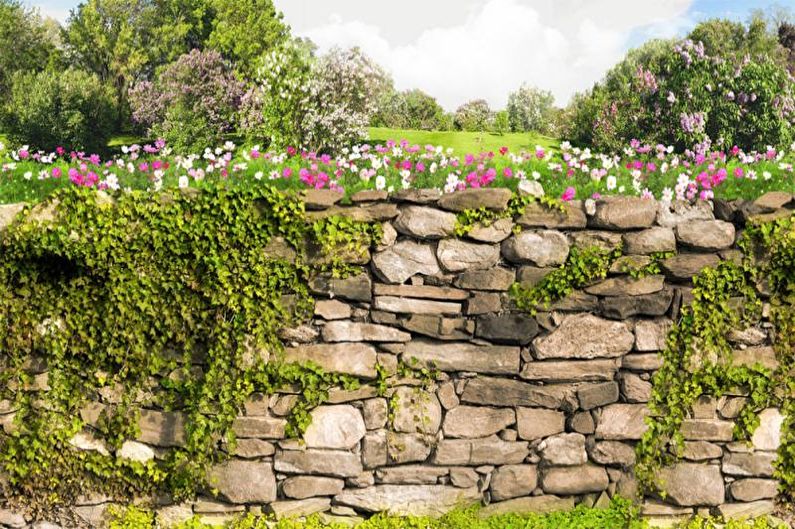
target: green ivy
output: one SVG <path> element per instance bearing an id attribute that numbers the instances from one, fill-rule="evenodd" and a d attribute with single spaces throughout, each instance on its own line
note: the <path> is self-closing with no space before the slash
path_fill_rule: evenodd
<path id="1" fill-rule="evenodd" d="M 547 196 L 536 197 L 531 195 L 526 195 L 514 193 L 509 201 L 507 206 L 504 210 L 498 211 L 489 210 L 484 207 L 473 209 L 467 209 L 459 213 L 458 212 L 455 229 L 455 234 L 460 237 L 468 235 L 477 225 L 490 226 L 498 220 L 505 218 L 514 218 L 523 214 L 530 203 L 537 202 L 552 210 L 556 210 L 565 211 L 564 203 L 560 200 Z"/>
<path id="2" fill-rule="evenodd" d="M 698 398 L 703 395 L 717 398 L 742 388 L 748 399 L 735 423 L 735 439 L 747 440 L 759 423 L 759 411 L 769 407 L 779 407 L 786 416 L 781 447 L 776 465 L 776 476 L 781 484 L 781 492 L 790 496 L 795 487 L 795 381 L 792 376 L 795 359 L 795 217 L 769 223 L 748 225 L 739 244 L 745 256 L 741 265 L 725 260 L 714 268 L 707 268 L 694 278 L 693 302 L 683 308 L 679 320 L 668 336 L 661 369 L 654 376 L 649 427 L 637 447 L 638 461 L 635 472 L 646 490 L 660 488 L 656 478 L 661 466 L 673 463 L 680 457 L 684 441 L 680 428 Z M 763 297 L 769 297 L 770 317 L 774 331 L 774 345 L 779 366 L 774 372 L 759 365 L 739 366 L 732 363 L 732 347 L 727 338 L 729 330 L 743 328 L 761 321 Z"/>
<path id="3" fill-rule="evenodd" d="M 676 252 L 654 252 L 649 255 L 649 263 L 644 263 L 633 260 L 633 256 L 625 256 L 626 261 L 623 264 L 621 272 L 628 274 L 631 277 L 637 279 L 662 273 L 661 262 L 666 259 L 674 256 Z"/>
<path id="4" fill-rule="evenodd" d="M 204 485 L 206 469 L 235 447 L 232 423 L 251 393 L 271 394 L 289 386 L 299 397 L 288 418 L 287 435 L 298 437 L 310 422 L 309 410 L 327 400 L 330 387 L 355 388 L 360 382 L 351 377 L 327 373 L 315 365 L 283 362 L 279 330 L 310 318 L 314 306 L 307 285 L 319 272 L 339 276 L 350 271 L 342 264 L 346 255 L 359 255 L 380 238 L 380 226 L 336 216 L 310 223 L 299 198 L 267 188 L 252 190 L 209 190 L 196 194 L 173 190 L 154 195 L 137 192 L 123 193 L 113 198 L 94 191 L 71 188 L 26 211 L 0 237 L 0 399 L 8 399 L 17 411 L 10 435 L 0 436 L 0 467 L 8 477 L 10 497 L 33 510 L 67 504 L 77 495 L 93 490 L 120 497 L 167 491 L 176 499 L 191 496 Z M 146 464 L 74 448 L 69 441 L 87 425 L 86 405 L 98 395 L 112 395 L 94 423 L 98 437 L 112 450 L 136 436 L 139 409 L 145 407 L 178 410 L 185 415 L 185 444 Z M 36 391 L 33 366 L 44 366 L 49 391 Z M 290 251 L 266 252 L 265 247 L 278 240 Z M 35 220 L 52 215 L 47 223 Z"/>

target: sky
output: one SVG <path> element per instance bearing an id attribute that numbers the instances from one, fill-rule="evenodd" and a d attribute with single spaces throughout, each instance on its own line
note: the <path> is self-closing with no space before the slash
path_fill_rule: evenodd
<path id="1" fill-rule="evenodd" d="M 424 0 L 274 0 L 294 34 L 312 39 L 322 52 L 336 46 L 344 47 L 359 46 L 392 74 L 397 89 L 419 88 L 436 97 L 446 109 L 451 110 L 470 99 L 483 98 L 494 108 L 504 108 L 509 92 L 527 83 L 552 92 L 558 105 L 565 105 L 574 93 L 589 88 L 630 49 L 650 39 L 681 36 L 701 20 L 717 16 L 746 22 L 752 10 L 779 7 L 795 10 L 794 0 Z M 46 15 L 63 22 L 79 0 L 36 0 L 28 2 Z"/>

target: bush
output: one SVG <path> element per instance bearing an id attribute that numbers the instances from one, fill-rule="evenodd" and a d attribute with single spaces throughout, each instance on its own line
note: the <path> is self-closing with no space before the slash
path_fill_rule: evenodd
<path id="1" fill-rule="evenodd" d="M 454 118 L 455 129 L 467 131 L 485 131 L 489 129 L 492 121 L 492 114 L 489 105 L 485 100 L 480 99 L 467 102 L 462 105 L 456 110 Z"/>
<path id="2" fill-rule="evenodd" d="M 112 89 L 101 83 L 97 76 L 78 70 L 70 69 L 62 72 L 46 71 L 35 73 L 18 73 L 13 76 L 10 97 L 5 103 L 2 114 L 2 125 L 13 142 L 30 144 L 34 148 L 51 151 L 58 146 L 93 152 L 103 151 L 114 129 L 115 119 Z"/>
<path id="3" fill-rule="evenodd" d="M 394 128 L 418 130 L 441 130 L 445 124 L 444 110 L 439 104 L 435 98 L 418 89 L 399 92 L 393 92 L 387 93 L 379 105 L 379 109 L 373 120 L 373 125 Z"/>
<path id="4" fill-rule="evenodd" d="M 509 94 L 507 109 L 510 128 L 513 132 L 523 132 L 536 131 L 547 132 L 551 129 L 550 119 L 553 108 L 554 98 L 551 92 L 535 88 L 528 85 L 522 85 L 519 89 Z"/>
<path id="5" fill-rule="evenodd" d="M 186 151 L 194 151 L 219 142 L 225 133 L 232 131 L 244 92 L 244 87 L 218 52 L 193 50 L 162 70 L 154 82 L 141 82 L 134 86 L 129 93 L 134 122 L 146 129 L 150 135 L 165 138 L 174 148 Z"/>

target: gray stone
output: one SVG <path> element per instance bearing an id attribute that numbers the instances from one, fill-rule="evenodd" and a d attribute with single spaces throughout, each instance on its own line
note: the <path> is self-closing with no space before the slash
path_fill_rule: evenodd
<path id="1" fill-rule="evenodd" d="M 399 215 L 393 224 L 395 229 L 400 233 L 422 239 L 440 239 L 454 234 L 457 220 L 455 214 L 428 207 L 410 205 L 401 208 Z"/>
<path id="2" fill-rule="evenodd" d="M 615 382 L 605 382 L 605 383 L 586 385 L 577 389 L 577 396 L 580 406 L 584 410 L 589 410 L 619 401 L 619 385 Z"/>
<path id="3" fill-rule="evenodd" d="M 668 333 L 672 327 L 672 321 L 667 319 L 654 319 L 650 320 L 641 320 L 635 323 L 635 350 L 643 352 L 650 351 L 660 351 L 664 350 Z"/>
<path id="4" fill-rule="evenodd" d="M 300 198 L 304 203 L 307 210 L 320 210 L 328 208 L 334 205 L 344 197 L 344 194 L 330 189 L 319 189 L 312 188 L 303 190 L 300 194 Z"/>
<path id="5" fill-rule="evenodd" d="M 457 507 L 478 501 L 481 495 L 476 487 L 465 489 L 439 485 L 379 485 L 356 490 L 346 490 L 334 497 L 335 503 L 352 507 L 359 511 L 374 512 L 388 511 L 394 515 L 435 516 L 443 514 Z"/>
<path id="6" fill-rule="evenodd" d="M 623 234 L 624 252 L 631 255 L 636 254 L 647 255 L 660 252 L 669 252 L 676 251 L 676 240 L 673 230 L 669 228 L 659 227 L 653 227 L 637 232 L 632 232 Z"/>
<path id="7" fill-rule="evenodd" d="M 286 419 L 263 416 L 263 417 L 255 416 L 257 417 L 236 417 L 233 423 L 233 431 L 238 438 L 283 439 L 285 436 L 285 431 L 287 423 Z"/>
<path id="8" fill-rule="evenodd" d="M 518 271 L 517 280 L 524 288 L 531 288 L 541 283 L 546 276 L 556 269 L 554 268 L 540 268 L 533 266 L 521 266 Z"/>
<path id="9" fill-rule="evenodd" d="M 361 413 L 351 405 L 335 405 L 333 406 L 319 406 L 310 413 L 311 421 L 304 434 L 303 439 L 308 448 L 328 448 L 349 450 L 356 446 L 366 433 L 365 425 Z"/>
<path id="10" fill-rule="evenodd" d="M 82 451 L 94 451 L 106 456 L 110 454 L 106 443 L 102 438 L 96 437 L 93 433 L 87 432 L 77 432 L 69 441 L 70 445 Z"/>
<path id="11" fill-rule="evenodd" d="M 636 458 L 634 446 L 626 443 L 615 441 L 602 441 L 594 443 L 588 452 L 592 460 L 597 463 L 603 465 L 619 465 L 625 467 L 630 467 L 635 464 Z"/>
<path id="12" fill-rule="evenodd" d="M 355 203 L 364 202 L 369 202 L 384 201 L 388 199 L 389 195 L 387 191 L 370 189 L 366 189 L 357 192 L 350 196 L 351 201 Z"/>
<path id="13" fill-rule="evenodd" d="M 538 333 L 538 325 L 535 319 L 528 315 L 521 313 L 508 313 L 498 315 L 494 314 L 486 315 L 477 318 L 476 336 L 495 343 L 506 344 L 528 345 L 531 341 Z"/>
<path id="14" fill-rule="evenodd" d="M 606 320 L 589 314 L 576 314 L 566 316 L 558 328 L 548 335 L 534 340 L 533 345 L 536 357 L 540 359 L 555 358 L 577 358 L 581 359 L 604 358 L 612 358 L 622 356 L 631 350 L 636 339 L 626 323 Z"/>
<path id="15" fill-rule="evenodd" d="M 468 270 L 486 269 L 490 269 L 496 266 L 499 260 L 500 254 L 499 246 L 493 245 L 466 242 L 459 239 L 445 239 L 439 242 L 437 249 L 437 257 L 442 267 L 449 272 L 460 272 Z"/>
<path id="16" fill-rule="evenodd" d="M 0 526 L 7 526 L 13 528 L 20 528 L 25 527 L 27 523 L 23 515 L 10 510 L 4 508 L 0 508 Z M 2 212 L 1 208 L 0 212 Z"/>
<path id="17" fill-rule="evenodd" d="M 767 334 L 764 330 L 754 327 L 750 327 L 746 329 L 740 330 L 733 329 L 728 332 L 727 339 L 732 342 L 750 346 L 758 346 L 765 342 L 767 338 Z"/>
<path id="18" fill-rule="evenodd" d="M 561 409 L 571 404 L 576 398 L 574 388 L 568 385 L 538 386 L 511 379 L 488 377 L 479 377 L 468 381 L 461 396 L 462 402 L 482 405 L 539 407 L 554 409 Z"/>
<path id="19" fill-rule="evenodd" d="M 560 232 L 548 230 L 540 231 L 523 231 L 502 242 L 502 254 L 511 262 L 523 264 L 531 264 L 541 267 L 551 267 L 561 265 L 566 261 L 569 251 L 569 244 L 565 236 Z"/>
<path id="20" fill-rule="evenodd" d="M 771 514 L 776 510 L 776 506 L 774 502 L 769 500 L 761 500 L 748 503 L 737 503 L 725 504 L 718 507 L 718 511 L 725 520 L 740 519 L 746 520 L 759 518 Z"/>
<path id="21" fill-rule="evenodd" d="M 355 454 L 341 451 L 310 449 L 307 450 L 283 450 L 276 453 L 274 467 L 276 471 L 291 474 L 325 475 L 337 477 L 355 477 L 363 471 L 361 459 Z"/>
<path id="22" fill-rule="evenodd" d="M 718 445 L 704 441 L 685 441 L 682 452 L 683 459 L 694 461 L 701 461 L 720 458 L 723 454 L 722 448 Z"/>
<path id="23" fill-rule="evenodd" d="M 639 278 L 633 278 L 629 276 L 623 276 L 610 278 L 585 288 L 586 293 L 593 295 L 612 297 L 619 296 L 638 296 L 652 294 L 661 291 L 664 287 L 664 277 L 660 275 L 652 275 Z"/>
<path id="24" fill-rule="evenodd" d="M 449 410 L 458 406 L 460 401 L 455 391 L 455 385 L 451 382 L 448 382 L 441 384 L 437 390 L 437 396 L 442 406 L 445 410 Z"/>
<path id="25" fill-rule="evenodd" d="M 622 373 L 619 378 L 621 392 L 626 402 L 633 403 L 643 403 L 648 402 L 651 398 L 652 388 L 652 384 L 636 374 L 628 373 Z"/>
<path id="26" fill-rule="evenodd" d="M 330 321 L 323 327 L 322 334 L 323 340 L 330 342 L 358 342 L 362 341 L 381 342 L 408 342 L 411 338 L 411 334 L 387 326 L 369 323 L 364 323 L 349 321 Z"/>
<path id="27" fill-rule="evenodd" d="M 503 441 L 495 436 L 479 439 L 465 439 L 441 440 L 437 446 L 433 464 L 442 465 L 492 465 L 515 464 L 522 463 L 529 453 L 527 442 L 509 442 Z"/>
<path id="28" fill-rule="evenodd" d="M 588 457 L 585 448 L 585 436 L 577 433 L 562 433 L 544 439 L 538 447 L 540 451 L 543 462 L 548 465 L 570 466 L 586 464 Z"/>
<path id="29" fill-rule="evenodd" d="M 217 489 L 219 495 L 229 502 L 237 504 L 252 503 L 267 503 L 276 500 L 276 482 L 272 467 L 270 463 L 237 460 L 233 459 L 215 466 L 208 475 L 208 481 L 211 487 Z"/>
<path id="30" fill-rule="evenodd" d="M 295 518 L 304 517 L 329 510 L 331 506 L 331 500 L 328 498 L 309 498 L 302 500 L 282 500 L 273 502 L 268 505 L 268 511 L 278 520 L 289 518 Z"/>
<path id="31" fill-rule="evenodd" d="M 663 359 L 659 354 L 651 353 L 644 354 L 628 354 L 622 358 L 622 368 L 625 369 L 637 371 L 655 371 L 661 368 L 663 364 Z M 637 339 L 636 341 L 636 348 L 637 346 Z"/>
<path id="32" fill-rule="evenodd" d="M 167 447 L 184 446 L 185 439 L 184 416 L 178 412 L 163 412 L 145 409 L 141 409 L 138 424 L 140 432 L 136 440 L 150 445 L 162 447 Z"/>
<path id="33" fill-rule="evenodd" d="M 548 437 L 565 431 L 565 414 L 558 411 L 535 408 L 518 407 L 516 410 L 518 435 L 522 439 L 531 441 Z"/>
<path id="34" fill-rule="evenodd" d="M 465 271 L 458 276 L 454 281 L 455 286 L 464 289 L 499 291 L 507 291 L 515 280 L 515 273 L 513 270 L 497 267 L 487 270 L 471 270 Z"/>
<path id="35" fill-rule="evenodd" d="M 459 406 L 447 412 L 442 429 L 446 438 L 474 438 L 490 436 L 515 423 L 516 419 L 514 410 L 510 408 L 497 408 L 466 406 Z"/>
<path id="36" fill-rule="evenodd" d="M 586 464 L 586 465 L 563 467 L 552 467 L 545 470 L 542 474 L 541 485 L 546 494 L 575 495 L 603 491 L 608 488 L 609 480 L 606 470 L 602 467 Z"/>
<path id="37" fill-rule="evenodd" d="M 734 243 L 735 235 L 735 229 L 732 223 L 719 220 L 695 220 L 678 224 L 676 228 L 676 237 L 679 242 L 691 248 L 702 250 L 718 250 L 731 247 Z"/>
<path id="38" fill-rule="evenodd" d="M 444 286 L 414 285 L 392 285 L 377 283 L 373 286 L 373 291 L 376 296 L 389 296 L 424 299 L 431 299 L 447 301 L 462 301 L 469 298 L 469 293 L 465 290 Z"/>
<path id="39" fill-rule="evenodd" d="M 461 318 L 446 318 L 434 315 L 416 314 L 411 314 L 409 318 L 401 321 L 400 325 L 405 329 L 417 334 L 440 340 L 467 340 L 471 338 L 474 327 L 474 322 Z"/>
<path id="40" fill-rule="evenodd" d="M 480 223 L 476 223 L 466 236 L 480 242 L 493 243 L 497 243 L 502 241 L 509 237 L 513 232 L 514 225 L 512 219 L 508 218 L 500 218 L 488 224 Z"/>
<path id="41" fill-rule="evenodd" d="M 774 468 L 773 464 L 776 459 L 776 452 L 739 453 L 731 452 L 724 456 L 722 463 L 722 469 L 723 473 L 734 476 L 755 477 L 772 477 L 774 472 Z"/>
<path id="42" fill-rule="evenodd" d="M 432 449 L 431 440 L 426 434 L 398 434 L 390 432 L 386 435 L 387 447 L 387 459 L 389 464 L 401 464 L 427 461 Z"/>
<path id="43" fill-rule="evenodd" d="M 400 387 L 395 390 L 394 398 L 395 403 L 393 411 L 394 415 L 392 422 L 393 427 L 397 432 L 435 434 L 440 428 L 442 413 L 441 407 L 435 394 L 426 392 L 419 388 Z"/>
<path id="44" fill-rule="evenodd" d="M 234 456 L 246 459 L 253 459 L 270 456 L 275 453 L 275 448 L 272 443 L 259 439 L 237 439 L 234 451 Z"/>
<path id="45" fill-rule="evenodd" d="M 132 441 L 125 441 L 116 453 L 118 458 L 144 463 L 155 459 L 155 453 L 152 448 L 145 444 Z"/>
<path id="46" fill-rule="evenodd" d="M 316 340 L 319 335 L 319 331 L 310 325 L 304 324 L 282 328 L 278 332 L 278 337 L 283 341 L 295 344 L 304 343 L 310 343 Z"/>
<path id="47" fill-rule="evenodd" d="M 362 411 L 365 425 L 368 430 L 383 428 L 387 421 L 389 413 L 387 402 L 385 398 L 372 398 L 364 401 Z"/>
<path id="48" fill-rule="evenodd" d="M 502 308 L 502 301 L 500 297 L 500 294 L 492 292 L 474 292 L 472 297 L 466 302 L 466 315 L 476 315 L 494 312 L 499 312 Z"/>
<path id="49" fill-rule="evenodd" d="M 15 204 L 6 204 L 0 205 L 0 232 L 4 231 L 9 226 L 13 223 L 19 213 L 24 209 L 25 205 L 24 203 L 17 203 Z M 1 519 L 0 523 L 2 523 Z"/>
<path id="50" fill-rule="evenodd" d="M 490 485 L 491 498 L 494 502 L 522 496 L 528 496 L 536 489 L 538 481 L 537 468 L 535 465 L 503 465 L 494 471 L 491 478 Z"/>
<path id="51" fill-rule="evenodd" d="M 366 434 L 363 440 L 362 447 L 362 463 L 365 468 L 370 469 L 386 465 L 388 463 L 387 432 L 384 430 L 378 430 Z"/>
<path id="52" fill-rule="evenodd" d="M 184 502 L 183 503 L 161 507 L 155 510 L 157 523 L 159 527 L 173 527 L 185 522 L 193 517 L 194 514 L 190 503 Z"/>
<path id="53" fill-rule="evenodd" d="M 748 478 L 750 479 L 740 479 L 730 484 L 729 489 L 733 499 L 743 502 L 748 502 L 766 499 L 771 499 L 776 497 L 778 493 L 778 484 L 776 480 L 769 479 Z"/>
<path id="54" fill-rule="evenodd" d="M 504 188 L 481 188 L 477 189 L 471 188 L 469 189 L 459 190 L 452 193 L 444 194 L 438 201 L 439 206 L 444 209 L 457 212 L 461 212 L 470 209 L 474 209 L 485 208 L 489 210 L 501 211 L 506 208 L 512 195 L 511 190 Z"/>
<path id="55" fill-rule="evenodd" d="M 456 315 L 461 314 L 461 304 L 456 302 L 448 302 L 406 298 L 391 296 L 380 296 L 375 298 L 374 308 L 381 311 L 401 314 L 452 315 Z"/>
<path id="56" fill-rule="evenodd" d="M 541 227 L 551 229 L 572 229 L 585 228 L 587 223 L 585 212 L 581 201 L 573 201 L 563 204 L 562 209 L 552 208 L 537 202 L 532 202 L 526 205 L 523 214 L 517 219 L 517 223 L 521 226 L 529 228 L 537 228 Z"/>
<path id="57" fill-rule="evenodd" d="M 409 484 L 413 485 L 426 484 L 436 484 L 439 478 L 448 474 L 448 468 L 417 465 L 404 465 L 396 467 L 383 468 L 376 471 L 376 479 L 378 483 L 391 484 Z"/>
<path id="58" fill-rule="evenodd" d="M 699 200 L 694 202 L 676 200 L 667 205 L 660 201 L 657 219 L 657 224 L 666 227 L 674 227 L 681 223 L 696 220 L 712 220 L 716 217 L 714 216 L 712 206 L 709 201 L 703 201 Z"/>
<path id="59" fill-rule="evenodd" d="M 433 275 L 441 272 L 432 246 L 411 241 L 401 241 L 384 251 L 375 253 L 372 258 L 373 270 L 380 279 L 388 283 L 400 284 L 416 274 Z"/>
<path id="60" fill-rule="evenodd" d="M 657 214 L 657 201 L 634 197 L 615 196 L 597 200 L 595 213 L 589 220 L 591 225 L 602 228 L 621 230 L 625 229 L 650 227 L 655 221 Z"/>
<path id="61" fill-rule="evenodd" d="M 520 375 L 522 378 L 534 381 L 574 382 L 591 381 L 609 381 L 613 380 L 620 366 L 620 361 L 616 359 L 600 359 L 602 360 L 579 361 L 538 361 L 525 363 Z"/>
<path id="62" fill-rule="evenodd" d="M 518 498 L 491 504 L 481 509 L 477 514 L 482 518 L 484 518 L 506 514 L 539 514 L 555 512 L 567 512 L 574 509 L 574 497 L 562 498 L 551 495 L 541 495 L 543 496 L 526 497 Z"/>
<path id="63" fill-rule="evenodd" d="M 587 230 L 570 233 L 569 236 L 572 246 L 582 250 L 594 248 L 604 251 L 612 251 L 618 249 L 622 243 L 622 235 L 619 233 L 604 231 Z"/>
<path id="64" fill-rule="evenodd" d="M 344 480 L 335 478 L 312 476 L 293 476 L 286 478 L 282 484 L 282 490 L 287 497 L 295 499 L 304 499 L 317 496 L 332 496 L 341 492 L 344 487 Z"/>
<path id="65" fill-rule="evenodd" d="M 659 473 L 660 481 L 666 494 L 666 501 L 676 505 L 688 507 L 695 506 L 716 506 L 722 504 L 725 500 L 725 491 L 723 478 L 719 466 L 713 465 L 690 463 L 681 463 L 670 467 L 663 468 Z"/>
<path id="66" fill-rule="evenodd" d="M 713 254 L 679 254 L 663 260 L 660 264 L 662 269 L 667 277 L 676 280 L 685 280 L 690 281 L 695 276 L 699 274 L 702 269 L 709 267 L 715 267 L 720 261 L 719 257 Z"/>
<path id="67" fill-rule="evenodd" d="M 661 316 L 666 314 L 670 307 L 674 297 L 674 291 L 671 287 L 666 287 L 658 292 L 651 294 L 632 296 L 607 297 L 601 299 L 599 312 L 604 316 L 608 318 L 620 320 L 626 320 L 634 316 L 640 315 L 649 316 Z"/>
<path id="68" fill-rule="evenodd" d="M 337 297 L 348 300 L 369 302 L 372 297 L 371 289 L 373 285 L 368 274 L 360 274 L 344 278 L 336 278 L 325 276 L 319 276 L 311 279 L 309 283 L 310 289 L 313 293 L 333 297 Z"/>
<path id="69" fill-rule="evenodd" d="M 332 320 L 345 319 L 351 317 L 351 309 L 350 305 L 341 302 L 337 300 L 317 300 L 315 303 L 315 308 L 314 313 L 315 315 L 327 320 Z"/>
<path id="70" fill-rule="evenodd" d="M 479 479 L 479 474 L 473 469 L 465 467 L 456 467 L 449 470 L 450 481 L 452 485 L 461 488 L 467 488 L 477 486 Z"/>
<path id="71" fill-rule="evenodd" d="M 307 211 L 306 216 L 309 221 L 314 221 L 328 218 L 336 216 L 341 216 L 359 222 L 379 222 L 394 219 L 398 214 L 397 205 L 389 203 L 370 203 L 372 204 L 360 205 L 353 207 L 342 207 L 334 206 L 322 211 Z"/>
<path id="72" fill-rule="evenodd" d="M 593 417 L 589 411 L 585 411 L 575 413 L 570 422 L 570 428 L 576 432 L 588 435 L 595 433 L 595 423 Z"/>
<path id="73" fill-rule="evenodd" d="M 603 408 L 597 412 L 596 423 L 597 421 L 596 439 L 617 440 L 639 440 L 648 427 L 644 420 L 650 415 L 649 409 L 644 404 L 613 404 Z"/>
<path id="74" fill-rule="evenodd" d="M 326 344 L 304 345 L 298 347 L 286 348 L 284 352 L 284 360 L 288 362 L 313 362 L 328 372 L 358 376 L 365 378 L 376 378 L 376 351 L 372 346 L 362 343 L 340 343 L 336 344 Z"/>
<path id="75" fill-rule="evenodd" d="M 775 349 L 771 346 L 755 346 L 742 349 L 736 349 L 732 351 L 732 364 L 736 366 L 744 366 L 751 367 L 758 365 L 771 370 L 777 369 L 779 365 Z"/>
<path id="76" fill-rule="evenodd" d="M 778 409 L 772 408 L 768 408 L 759 413 L 760 425 L 755 429 L 751 439 L 753 445 L 756 450 L 773 451 L 777 450 L 781 443 L 781 434 L 784 417 Z"/>
<path id="77" fill-rule="evenodd" d="M 429 204 L 437 202 L 442 197 L 442 191 L 439 189 L 427 188 L 429 189 L 411 189 L 400 189 L 391 194 L 390 198 L 399 202 L 406 202 L 420 204 Z"/>
<path id="78" fill-rule="evenodd" d="M 730 421 L 725 421 L 714 419 L 685 419 L 682 424 L 680 430 L 686 440 L 716 441 L 727 442 L 733 440 L 733 432 L 734 424 Z"/>
<path id="79" fill-rule="evenodd" d="M 763 209 L 773 211 L 791 205 L 794 198 L 792 194 L 780 191 L 769 191 L 755 200 L 754 205 Z"/>
<path id="80" fill-rule="evenodd" d="M 437 342 L 418 338 L 409 342 L 403 355 L 408 360 L 415 358 L 423 365 L 441 370 L 454 372 L 461 371 L 495 374 L 518 374 L 520 364 L 520 347 L 504 346 L 484 346 L 463 342 Z"/>

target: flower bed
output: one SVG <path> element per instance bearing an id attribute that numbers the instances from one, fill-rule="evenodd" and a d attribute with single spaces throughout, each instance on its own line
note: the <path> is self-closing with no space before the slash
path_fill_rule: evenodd
<path id="1" fill-rule="evenodd" d="M 447 192 L 472 187 L 506 187 L 536 195 L 544 194 L 564 200 L 581 199 L 613 194 L 636 195 L 668 201 L 673 199 L 754 198 L 773 190 L 792 192 L 795 188 L 793 172 L 795 144 L 788 149 L 769 148 L 764 152 L 744 152 L 736 147 L 723 151 L 675 153 L 671 147 L 645 145 L 633 140 L 621 156 L 600 154 L 562 143 L 559 151 L 538 147 L 532 152 L 512 152 L 506 146 L 497 151 L 459 156 L 444 147 L 412 145 L 404 140 L 375 145 L 357 145 L 335 157 L 288 148 L 282 152 L 263 152 L 258 147 L 242 148 L 229 141 L 217 149 L 206 148 L 201 155 L 176 155 L 162 140 L 150 145 L 124 146 L 118 154 L 105 159 L 95 154 L 68 151 L 60 147 L 53 153 L 33 152 L 26 147 L 7 151 L 0 145 L 0 202 L 36 201 L 62 186 L 77 185 L 109 190 L 143 189 L 158 190 L 163 187 L 252 186 L 272 186 L 282 189 L 327 188 L 350 194 L 366 189 L 440 188 Z"/>

